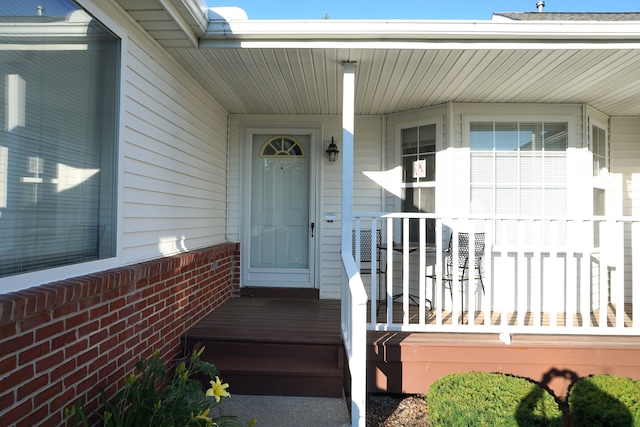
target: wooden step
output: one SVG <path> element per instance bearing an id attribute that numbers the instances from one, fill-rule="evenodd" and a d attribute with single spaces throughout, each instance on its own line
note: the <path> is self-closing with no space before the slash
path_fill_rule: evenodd
<path id="1" fill-rule="evenodd" d="M 339 302 L 308 299 L 268 298 L 251 298 L 241 297 L 228 302 L 187 331 L 184 337 L 184 343 L 189 352 L 204 345 L 203 360 L 212 363 L 219 369 L 222 380 L 230 384 L 229 391 L 233 394 L 280 395 L 322 397 L 342 397 L 344 384 L 344 350 L 340 333 Z"/>
<path id="2" fill-rule="evenodd" d="M 229 392 L 238 394 L 269 395 L 309 396 L 322 397 L 342 397 L 343 369 L 337 367 L 334 361 L 281 357 L 241 356 L 243 357 L 227 356 L 217 358 L 215 364 L 220 371 L 224 381 L 230 384 Z"/>
<path id="3" fill-rule="evenodd" d="M 199 341 L 195 342 L 187 340 L 186 344 L 189 349 L 197 349 L 204 344 L 205 350 L 201 359 L 215 365 L 224 381 L 230 384 L 230 392 L 240 394 L 307 396 L 326 397 L 341 397 L 343 392 L 344 355 L 341 346 L 329 345 L 309 345 L 267 342 L 263 343 L 258 342 L 208 341 Z"/>

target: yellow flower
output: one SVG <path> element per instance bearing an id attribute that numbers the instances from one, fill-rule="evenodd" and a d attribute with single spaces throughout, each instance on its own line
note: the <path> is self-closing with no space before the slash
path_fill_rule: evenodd
<path id="1" fill-rule="evenodd" d="M 219 403 L 222 397 L 230 397 L 230 393 L 225 390 L 229 387 L 229 384 L 221 382 L 220 378 L 216 376 L 216 381 L 210 380 L 211 388 L 206 391 L 206 396 L 211 398 L 211 396 L 215 397 L 217 403 Z"/>
<path id="2" fill-rule="evenodd" d="M 192 419 L 195 420 L 202 420 L 207 422 L 211 422 L 212 420 L 212 418 L 208 417 L 208 415 L 210 411 L 210 409 L 206 409 L 206 410 L 200 412 L 194 417 L 192 413 Z"/>

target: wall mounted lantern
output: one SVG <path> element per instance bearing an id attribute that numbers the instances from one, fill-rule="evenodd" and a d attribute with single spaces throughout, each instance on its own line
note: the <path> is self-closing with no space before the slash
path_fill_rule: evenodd
<path id="1" fill-rule="evenodd" d="M 334 141 L 334 137 L 331 137 L 331 141 L 328 147 L 325 151 L 327 157 L 330 162 L 334 162 L 338 159 L 339 150 L 337 146 Z"/>

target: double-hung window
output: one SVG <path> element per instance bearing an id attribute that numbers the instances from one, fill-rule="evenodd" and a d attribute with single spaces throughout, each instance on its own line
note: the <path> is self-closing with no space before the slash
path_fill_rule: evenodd
<path id="1" fill-rule="evenodd" d="M 21 1 L 7 2 L 0 8 L 0 146 L 0 277 L 111 257 L 115 256 L 116 216 L 116 160 L 118 84 L 120 49 L 120 39 L 72 0 L 50 0 L 36 10 L 34 3 Z"/>
<path id="2" fill-rule="evenodd" d="M 608 174 L 608 154 L 607 133 L 603 125 L 592 124 L 590 128 L 590 148 L 593 161 L 593 176 L 594 180 L 593 195 L 593 214 L 597 216 L 602 216 L 606 214 L 606 178 Z M 594 222 L 594 247 L 600 247 L 600 222 Z"/>
<path id="3" fill-rule="evenodd" d="M 493 214 L 499 216 L 522 216 L 542 218 L 565 216 L 567 212 L 567 170 L 568 122 L 544 121 L 531 120 L 517 121 L 472 120 L 468 122 L 469 130 L 470 158 L 470 198 L 472 214 Z M 501 229 L 501 223 L 496 223 L 496 233 L 506 232 L 515 238 L 516 230 Z M 534 235 L 529 235 L 529 239 L 535 239 Z"/>
<path id="4" fill-rule="evenodd" d="M 403 187 L 402 212 L 435 213 L 435 188 L 436 128 L 435 123 L 421 126 L 410 127 L 401 129 Z M 419 242 L 419 220 L 411 220 L 409 227 L 409 237 L 411 242 Z M 427 219 L 427 243 L 434 243 L 434 219 Z"/>

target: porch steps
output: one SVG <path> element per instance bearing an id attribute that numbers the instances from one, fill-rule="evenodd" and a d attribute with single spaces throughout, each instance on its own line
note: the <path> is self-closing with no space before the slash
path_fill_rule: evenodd
<path id="1" fill-rule="evenodd" d="M 220 370 L 222 380 L 230 384 L 229 391 L 233 394 L 306 396 L 319 397 L 342 397 L 344 382 L 344 352 L 340 334 L 339 313 L 339 302 L 309 299 L 240 297 L 230 300 L 188 331 L 184 340 L 185 346 L 190 351 L 202 345 L 206 347 L 202 359 L 212 363 Z"/>

